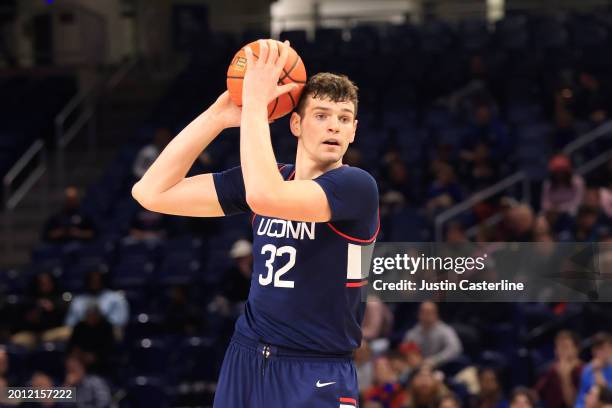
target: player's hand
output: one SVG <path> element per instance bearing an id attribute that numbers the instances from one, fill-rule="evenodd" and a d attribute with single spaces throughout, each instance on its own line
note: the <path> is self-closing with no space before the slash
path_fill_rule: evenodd
<path id="1" fill-rule="evenodd" d="M 265 106 L 274 99 L 297 88 L 297 84 L 293 84 L 278 85 L 278 82 L 288 57 L 289 51 L 289 42 L 285 41 L 281 47 L 279 53 L 279 44 L 275 41 L 259 40 L 259 55 L 257 60 L 251 47 L 245 47 L 245 51 L 247 62 L 247 69 L 243 81 L 243 101 L 244 105 L 253 103 Z"/>
<path id="2" fill-rule="evenodd" d="M 221 94 L 213 104 L 211 108 L 215 118 L 224 129 L 240 126 L 241 114 L 241 110 L 230 98 L 229 93 L 227 90 Z"/>

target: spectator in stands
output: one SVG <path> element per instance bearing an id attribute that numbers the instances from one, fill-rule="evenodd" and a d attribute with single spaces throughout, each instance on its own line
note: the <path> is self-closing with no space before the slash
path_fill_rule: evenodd
<path id="1" fill-rule="evenodd" d="M 64 202 L 63 209 L 58 213 L 49 218 L 44 229 L 44 240 L 51 243 L 60 243 L 88 241 L 96 237 L 96 232 L 95 226 L 91 218 L 81 212 L 80 207 L 80 198 L 78 189 L 72 186 L 65 189 L 64 194 Z"/>
<path id="2" fill-rule="evenodd" d="M 579 338 L 575 333 L 563 330 L 556 335 L 555 342 L 555 360 L 546 371 L 540 377 L 536 384 L 535 389 L 539 395 L 541 400 L 547 408 L 570 408 L 574 406 L 579 386 L 583 363 L 579 358 Z"/>
<path id="3" fill-rule="evenodd" d="M 470 408 L 508 408 L 508 401 L 504 398 L 503 389 L 500 383 L 498 375 L 495 369 L 488 367 L 486 368 L 481 368 L 478 372 L 478 376 L 479 392 L 472 397 L 469 404 Z"/>
<path id="4" fill-rule="evenodd" d="M 598 125 L 604 122 L 609 117 L 610 103 L 610 94 L 604 89 L 600 80 L 594 73 L 589 70 L 584 70 L 579 75 L 578 79 L 579 83 L 576 92 L 575 101 L 573 105 L 576 115 L 580 118 L 590 120 L 593 124 Z"/>
<path id="5" fill-rule="evenodd" d="M 418 316 L 418 322 L 416 326 L 408 331 L 404 338 L 404 342 L 413 342 L 417 344 L 425 358 L 425 363 L 435 367 L 439 366 L 459 356 L 462 351 L 462 345 L 454 329 L 439 319 L 437 304 L 430 301 L 425 301 L 420 306 Z"/>
<path id="6" fill-rule="evenodd" d="M 398 206 L 403 207 L 408 203 L 414 203 L 414 199 L 411 188 L 412 188 L 408 175 L 408 171 L 406 165 L 402 159 L 398 158 L 386 163 L 385 172 L 385 180 L 382 184 L 381 199 L 382 202 L 388 202 L 397 203 Z"/>
<path id="7" fill-rule="evenodd" d="M 130 225 L 129 234 L 125 241 L 137 242 L 138 241 L 159 241 L 164 239 L 168 235 L 167 226 L 167 217 L 163 214 L 157 212 L 153 212 L 145 209 L 141 209 L 135 213 Z"/>
<path id="8" fill-rule="evenodd" d="M 585 408 L 585 397 L 594 385 L 608 387 L 612 386 L 612 337 L 609 333 L 601 332 L 594 335 L 591 350 L 593 358 L 589 364 L 583 369 L 580 387 L 574 408 Z"/>
<path id="9" fill-rule="evenodd" d="M 492 102 L 486 98 L 474 103 L 472 123 L 464 135 L 460 157 L 466 158 L 474 155 L 476 147 L 480 144 L 483 144 L 489 148 L 492 160 L 500 163 L 507 158 L 512 149 L 512 143 L 508 131 L 499 119 L 494 113 L 494 108 Z"/>
<path id="10" fill-rule="evenodd" d="M 433 371 L 429 365 L 424 365 L 417 370 L 410 380 L 408 388 L 408 403 L 405 405 L 410 408 L 423 408 L 436 407 L 439 401 L 450 393 L 444 384 L 443 379 Z"/>
<path id="11" fill-rule="evenodd" d="M 560 109 L 556 109 L 555 114 L 555 126 L 552 135 L 552 142 L 553 148 L 560 150 L 579 136 L 575 126 L 574 117 L 572 113 L 566 109 L 562 108 Z"/>
<path id="12" fill-rule="evenodd" d="M 75 326 L 68 344 L 68 354 L 81 360 L 89 370 L 97 372 L 106 372 L 110 365 L 109 359 L 112 354 L 115 342 L 112 326 L 103 316 L 95 303 L 91 303 L 87 309 L 84 319 Z"/>
<path id="13" fill-rule="evenodd" d="M 442 397 L 438 403 L 437 408 L 461 408 L 462 405 L 460 400 L 459 399 L 455 394 L 450 393 Z"/>
<path id="14" fill-rule="evenodd" d="M 471 190 L 476 191 L 487 187 L 496 182 L 499 178 L 499 163 L 492 158 L 489 146 L 483 142 L 478 142 L 472 150 L 463 151 L 460 156 L 460 173 L 462 176 L 462 180 Z"/>
<path id="15" fill-rule="evenodd" d="M 548 179 L 544 181 L 542 190 L 541 203 L 542 210 L 546 212 L 551 211 L 573 215 L 577 213 L 578 208 L 583 199 L 585 188 L 585 184 L 583 178 L 579 175 L 573 173 L 572 166 L 570 158 L 563 154 L 559 154 L 552 157 L 549 161 L 548 165 L 549 175 Z"/>
<path id="16" fill-rule="evenodd" d="M 365 392 L 364 399 L 367 402 L 375 402 L 381 404 L 380 406 L 398 408 L 404 407 L 408 397 L 407 393 L 400 381 L 398 373 L 394 368 L 391 362 L 391 358 L 386 355 L 378 358 L 374 361 L 374 374 L 373 385 Z"/>
<path id="17" fill-rule="evenodd" d="M 33 388 L 37 389 L 46 390 L 52 389 L 55 385 L 51 377 L 43 372 L 38 371 L 34 372 L 28 384 Z M 37 402 L 28 402 L 18 405 L 21 407 L 33 408 L 35 407 L 48 408 L 60 406 L 59 400 L 48 399 L 48 400 Z"/>
<path id="18" fill-rule="evenodd" d="M 362 340 L 361 346 L 355 350 L 354 361 L 357 373 L 360 395 L 364 395 L 367 390 L 373 385 L 374 377 L 374 362 L 372 354 L 372 351 L 369 346 L 369 343 L 364 340 Z"/>
<path id="19" fill-rule="evenodd" d="M 598 216 L 602 222 L 609 223 L 612 218 L 612 191 L 604 187 L 590 186 L 586 190 L 583 200 L 582 205 L 586 206 L 595 210 L 599 213 Z"/>
<path id="20" fill-rule="evenodd" d="M 464 243 L 470 242 L 466 234 L 465 229 L 462 223 L 458 221 L 452 221 L 448 223 L 446 231 L 446 242 L 455 244 Z"/>
<path id="21" fill-rule="evenodd" d="M 170 290 L 170 301 L 166 309 L 164 316 L 164 331 L 168 333 L 185 335 L 190 336 L 196 335 L 201 325 L 200 312 L 193 304 L 189 295 L 189 287 L 186 285 L 175 285 Z"/>
<path id="22" fill-rule="evenodd" d="M 86 367 L 78 358 L 72 357 L 68 357 L 65 363 L 66 371 L 66 375 L 63 386 L 66 387 L 76 387 L 77 406 L 81 407 L 100 408 L 107 408 L 111 406 L 112 399 L 109 387 L 104 379 L 98 376 L 88 374 Z"/>
<path id="23" fill-rule="evenodd" d="M 141 179 L 150 166 L 157 158 L 161 152 L 172 139 L 174 134 L 168 129 L 163 127 L 156 130 L 152 143 L 146 145 L 139 151 L 133 165 L 132 170 L 133 176 L 137 179 Z"/>
<path id="24" fill-rule="evenodd" d="M 599 398 L 598 397 L 599 408 L 612 408 L 612 388 L 608 386 L 609 387 L 600 387 Z"/>
<path id="25" fill-rule="evenodd" d="M 57 287 L 56 281 L 52 275 L 47 272 L 36 274 L 31 283 L 29 292 L 26 296 L 23 309 L 21 313 L 22 318 L 19 320 L 21 324 L 20 331 L 12 337 L 12 342 L 27 348 L 34 348 L 40 341 L 53 341 L 64 338 L 63 333 L 62 324 L 66 311 L 66 305 Z"/>
<path id="26" fill-rule="evenodd" d="M 240 239 L 234 243 L 230 251 L 230 256 L 234 261 L 234 265 L 226 271 L 222 296 L 229 301 L 230 305 L 240 305 L 246 301 L 249 293 L 253 262 L 252 251 L 252 245 L 248 240 Z"/>
<path id="27" fill-rule="evenodd" d="M 107 275 L 100 269 L 95 269 L 88 273 L 85 280 L 86 293 L 75 296 L 71 303 L 65 320 L 65 324 L 70 327 L 75 327 L 79 322 L 83 320 L 88 309 L 92 304 L 96 305 L 106 320 L 112 324 L 115 335 L 119 340 L 122 336 L 122 331 L 128 322 L 129 316 L 129 306 L 127 301 L 122 293 L 111 289 L 106 285 Z"/>
<path id="28" fill-rule="evenodd" d="M 510 401 L 509 408 L 535 408 L 535 398 L 531 390 L 525 387 L 517 387 L 512 391 Z"/>
<path id="29" fill-rule="evenodd" d="M 442 211 L 461 201 L 463 195 L 460 187 L 455 178 L 455 173 L 451 166 L 445 163 L 440 163 L 435 170 L 435 179 L 428 191 L 428 200 L 426 206 L 429 213 L 433 215 Z"/>
<path id="30" fill-rule="evenodd" d="M 599 238 L 599 227 L 597 223 L 599 218 L 599 214 L 597 209 L 584 205 L 579 208 L 575 221 L 575 225 L 568 231 L 564 231 L 559 234 L 559 241 L 582 242 L 596 242 Z"/>
<path id="31" fill-rule="evenodd" d="M 12 385 L 12 383 L 9 378 L 9 359 L 8 354 L 4 346 L 0 346 L 0 389 L 7 386 Z"/>
<path id="32" fill-rule="evenodd" d="M 393 325 L 393 315 L 388 306 L 380 300 L 377 296 L 369 295 L 367 299 L 367 303 L 362 325 L 362 332 L 364 340 L 368 341 L 383 337 L 387 337 L 389 335 Z"/>
<path id="33" fill-rule="evenodd" d="M 515 204 L 513 205 L 508 205 L 504 210 L 504 215 L 501 224 L 497 230 L 497 241 L 514 242 L 528 242 L 532 241 L 534 228 L 536 219 L 530 206 L 525 204 Z"/>

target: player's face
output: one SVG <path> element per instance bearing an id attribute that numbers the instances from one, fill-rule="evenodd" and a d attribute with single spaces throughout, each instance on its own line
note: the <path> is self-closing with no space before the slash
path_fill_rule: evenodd
<path id="1" fill-rule="evenodd" d="M 355 109 L 353 103 L 349 101 L 334 102 L 326 98 L 322 99 L 310 96 L 305 106 L 303 117 L 295 113 L 291 117 L 291 129 L 294 135 L 298 138 L 298 142 L 307 153 L 311 157 L 316 161 L 324 163 L 340 162 L 348 147 L 354 140 L 357 124 L 355 117 Z"/>

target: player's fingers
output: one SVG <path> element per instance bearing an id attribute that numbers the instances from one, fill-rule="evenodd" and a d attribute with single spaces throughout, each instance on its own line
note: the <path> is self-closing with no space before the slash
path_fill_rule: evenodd
<path id="1" fill-rule="evenodd" d="M 282 86 L 277 86 L 275 98 L 287 93 L 291 92 L 299 87 L 299 85 L 295 83 L 289 83 L 291 84 L 280 85 Z"/>
<path id="2" fill-rule="evenodd" d="M 269 53 L 268 64 L 272 65 L 273 66 L 275 65 L 279 57 L 279 53 L 278 44 L 275 40 L 269 40 L 268 42 L 270 50 Z"/>
<path id="3" fill-rule="evenodd" d="M 258 65 L 263 66 L 267 61 L 269 53 L 269 49 L 267 43 L 267 41 L 263 40 L 258 40 L 259 46 L 259 52 Z"/>
<path id="4" fill-rule="evenodd" d="M 278 71 L 282 70 L 285 65 L 288 58 L 290 45 L 289 47 L 289 41 L 285 41 L 280 47 L 281 48 L 280 55 L 277 61 L 276 62 L 276 67 Z"/>
<path id="5" fill-rule="evenodd" d="M 253 51 L 250 46 L 246 46 L 244 49 L 245 55 L 247 62 L 247 68 L 252 66 L 254 63 L 254 55 Z"/>

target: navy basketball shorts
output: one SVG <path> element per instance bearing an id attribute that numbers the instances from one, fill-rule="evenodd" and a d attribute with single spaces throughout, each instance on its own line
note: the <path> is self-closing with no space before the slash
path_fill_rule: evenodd
<path id="1" fill-rule="evenodd" d="M 214 400 L 213 408 L 356 408 L 358 404 L 358 386 L 356 370 L 350 355 L 338 356 L 331 356 L 285 349 L 260 343 L 235 333 L 225 355 Z"/>

